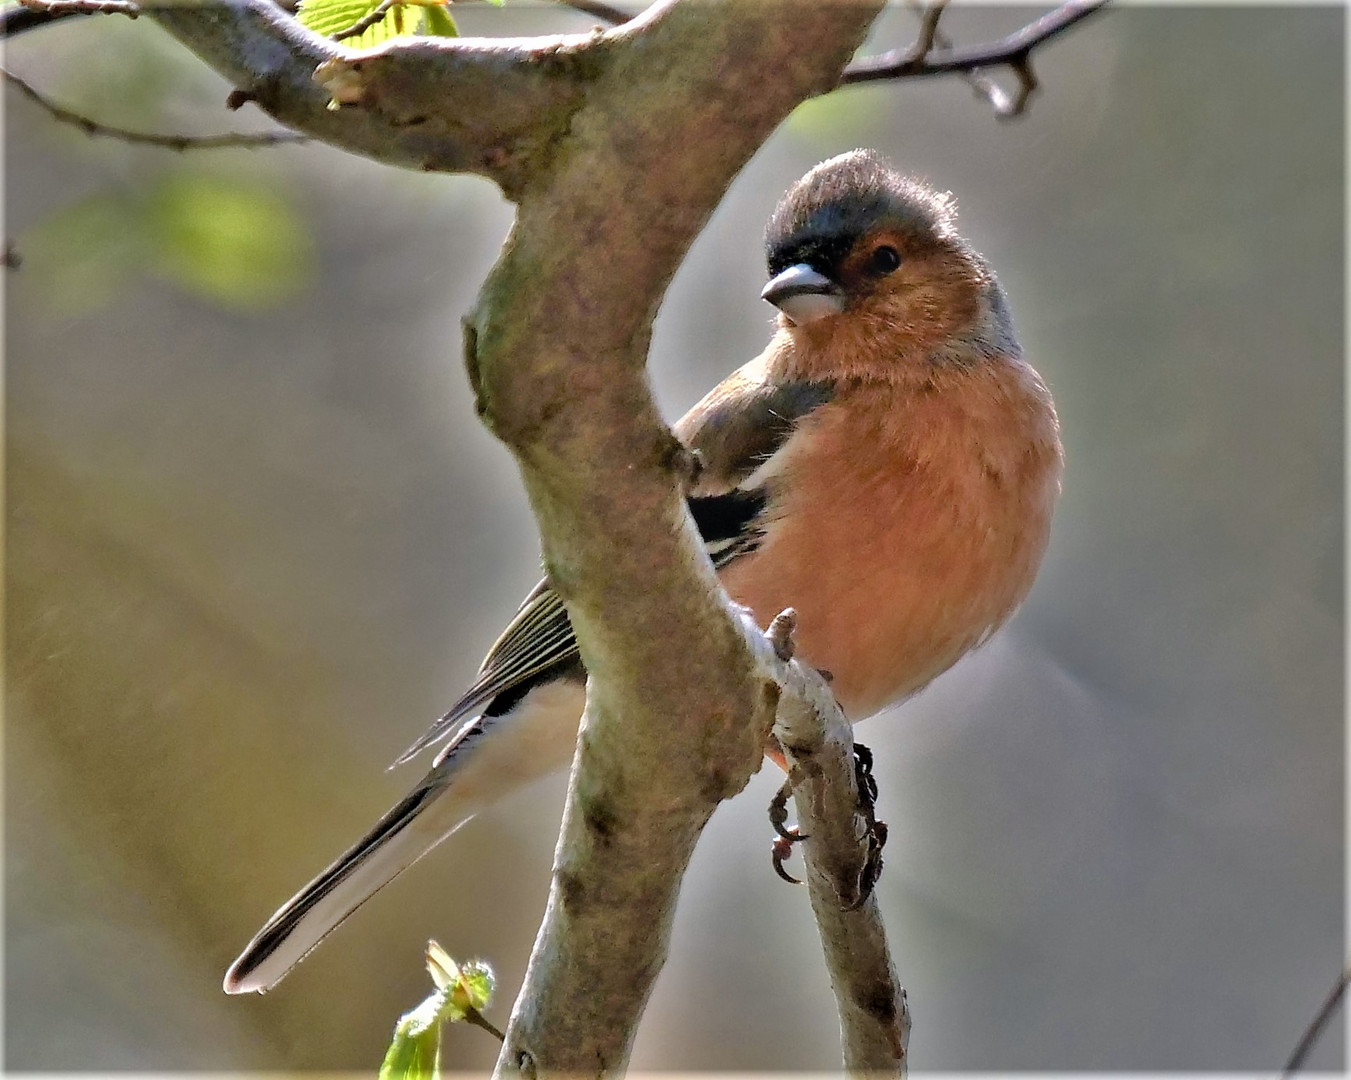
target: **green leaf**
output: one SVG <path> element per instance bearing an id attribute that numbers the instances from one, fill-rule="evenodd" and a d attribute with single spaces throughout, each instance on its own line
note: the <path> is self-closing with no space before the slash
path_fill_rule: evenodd
<path id="1" fill-rule="evenodd" d="M 478 1011 L 488 1006 L 495 988 L 495 977 L 490 966 L 482 960 L 467 961 L 462 967 L 434 940 L 430 940 L 426 952 L 426 965 L 442 1001 L 441 1009 L 443 1018 L 453 1021 L 463 1020 L 470 1009 Z"/>
<path id="2" fill-rule="evenodd" d="M 434 1004 L 436 994 L 413 1011 L 403 1016 L 397 1024 L 392 1042 L 379 1069 L 378 1080 L 422 1080 L 439 1077 L 441 1024 L 436 1017 L 434 1008 L 429 1011 L 427 1007 Z"/>
<path id="3" fill-rule="evenodd" d="M 402 1016 L 396 1025 L 393 1039 L 379 1071 L 379 1080 L 425 1080 L 439 1076 L 440 1040 L 443 1022 L 465 1021 L 472 1009 L 476 1014 L 490 1003 L 495 981 L 490 967 L 482 961 L 471 961 L 459 966 L 436 941 L 430 941 L 427 950 L 427 967 L 437 989 L 414 1009 Z"/>
<path id="4" fill-rule="evenodd" d="M 296 13 L 299 21 L 308 28 L 321 35 L 330 36 L 348 29 L 373 11 L 379 4 L 379 0 L 300 0 Z"/>
<path id="5" fill-rule="evenodd" d="M 471 1008 L 476 1011 L 480 1011 L 486 1007 L 490 1001 L 495 988 L 495 977 L 490 967 L 482 961 L 469 961 L 461 967 L 459 979 L 450 991 L 451 1003 L 460 1013 L 461 1018 Z"/>
<path id="6" fill-rule="evenodd" d="M 290 203 L 263 183 L 238 177 L 185 172 L 168 174 L 152 191 L 146 205 L 147 269 L 182 288 L 229 307 L 246 308 L 272 307 L 286 301 L 307 281 L 312 262 L 312 240 Z"/>
<path id="7" fill-rule="evenodd" d="M 425 7 L 423 32 L 427 35 L 434 36 L 455 37 L 459 36 L 458 28 L 446 7 L 441 5 Z"/>
<path id="8" fill-rule="evenodd" d="M 381 19 L 353 37 L 343 39 L 343 44 L 353 48 L 368 48 L 397 37 L 424 34 L 453 37 L 458 36 L 458 28 L 446 9 L 446 0 L 401 0 L 391 6 Z M 302 24 L 319 34 L 330 37 L 348 30 L 375 11 L 380 5 L 380 0 L 300 0 L 297 15 Z"/>

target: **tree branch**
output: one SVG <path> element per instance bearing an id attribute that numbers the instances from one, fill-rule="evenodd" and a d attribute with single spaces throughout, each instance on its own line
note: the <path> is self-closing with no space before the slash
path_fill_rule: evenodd
<path id="1" fill-rule="evenodd" d="M 517 458 L 540 529 L 549 577 L 566 601 L 591 678 L 547 909 L 498 1064 L 498 1075 L 552 1071 L 605 1074 L 623 1069 L 639 1016 L 665 956 L 678 887 L 698 834 L 719 801 L 739 791 L 760 765 L 779 693 L 754 661 L 754 646 L 729 608 L 686 512 L 681 488 L 691 465 L 651 401 L 644 366 L 652 319 L 667 284 L 736 172 L 797 103 L 832 86 L 882 4 L 722 0 L 718 4 L 664 2 L 600 39 L 606 49 L 590 56 L 585 97 L 538 174 L 523 188 L 516 225 L 466 324 L 466 358 L 481 415 Z M 340 63 L 327 72 L 365 82 L 368 71 Z"/>
<path id="2" fill-rule="evenodd" d="M 1019 76 L 1019 91 L 1012 97 L 991 77 L 980 70 L 959 73 L 978 95 L 988 102 L 999 119 L 1009 119 L 1023 114 L 1031 94 L 1038 86 L 1029 59 L 1014 69 Z M 952 49 L 953 43 L 939 28 L 939 22 L 949 0 L 937 0 L 927 5 L 920 5 L 917 0 L 910 0 L 910 5 L 920 14 L 921 26 L 916 43 L 912 48 L 912 54 L 920 57 L 927 56 L 933 48 Z"/>
<path id="3" fill-rule="evenodd" d="M 952 73 L 969 72 L 1000 66 L 1026 69 L 1033 50 L 1099 11 L 1105 6 L 1107 0 L 1070 0 L 1049 13 L 997 42 L 933 55 L 932 50 L 919 48 L 924 42 L 924 34 L 915 45 L 863 59 L 851 65 L 842 75 L 840 85 L 882 80 L 926 77 Z"/>
<path id="4" fill-rule="evenodd" d="M 88 135 L 113 138 L 127 143 L 160 147 L 180 151 L 225 148 L 253 148 L 307 142 L 309 137 L 292 132 L 230 133 L 209 136 L 171 135 L 139 132 L 103 123 L 58 105 L 47 98 L 24 80 L 6 69 L 0 69 L 0 76 L 22 94 L 43 109 L 57 121 L 78 127 Z"/>
<path id="5" fill-rule="evenodd" d="M 549 577 L 566 601 L 591 676 L 547 910 L 499 1060 L 498 1074 L 572 1071 L 596 1074 L 623 1069 L 643 1006 L 665 955 L 678 887 L 698 836 L 718 802 L 739 791 L 762 762 L 780 692 L 754 658 L 762 643 L 732 614 L 686 511 L 682 489 L 692 465 L 651 401 L 644 366 L 652 319 L 670 279 L 736 172 L 798 103 L 833 87 L 884 0 L 820 5 L 817 0 L 662 2 L 609 33 L 514 41 L 404 39 L 358 53 L 312 34 L 262 0 L 158 9 L 152 17 L 239 86 L 231 101 L 255 100 L 286 125 L 388 162 L 489 175 L 520 205 L 512 233 L 465 326 L 466 357 L 480 414 L 516 456 L 538 521 Z"/>
<path id="6" fill-rule="evenodd" d="M 565 128 L 573 102 L 547 69 L 549 59 L 566 66 L 602 44 L 589 35 L 521 42 L 430 39 L 399 40 L 376 50 L 411 59 L 410 48 L 422 48 L 419 64 L 435 74 L 440 92 L 410 108 L 405 95 L 389 92 L 394 84 L 409 85 L 409 63 L 390 67 L 384 91 L 372 80 L 370 96 L 351 103 L 368 106 L 356 116 L 327 108 L 330 100 L 309 81 L 312 72 L 327 60 L 346 60 L 356 55 L 308 32 L 269 0 L 238 0 L 206 6 L 176 5 L 156 10 L 124 0 L 25 0 L 28 5 L 0 12 L 0 39 L 70 15 L 115 11 L 133 16 L 146 10 L 238 87 L 234 94 L 255 102 L 283 125 L 389 164 L 432 171 L 469 171 L 493 178 L 514 198 L 529 171 L 521 162 L 551 140 L 536 122 L 536 109 L 555 120 L 551 136 Z M 933 54 L 943 2 L 928 6 L 916 44 L 856 62 L 844 71 L 837 85 L 964 72 L 1002 118 L 1020 115 L 1038 84 L 1030 62 L 1033 50 L 1100 10 L 1108 0 L 1073 0 L 996 43 Z M 623 23 L 635 17 L 600 0 L 563 0 L 567 5 L 606 22 Z M 1018 76 L 1018 89 L 1011 95 L 981 71 L 1006 65 Z M 437 110 L 427 110 L 428 99 L 441 103 Z M 537 134 L 535 144 L 525 139 L 526 130 Z M 570 91 L 578 88 L 570 78 L 562 79 Z"/>
<path id="7" fill-rule="evenodd" d="M 233 99 L 251 99 L 282 125 L 388 164 L 431 171 L 468 172 L 492 178 L 512 199 L 518 199 L 529 177 L 538 175 L 582 102 L 588 82 L 623 28 L 603 35 L 581 34 L 532 39 L 400 38 L 369 50 L 352 50 L 309 31 L 268 0 L 231 0 L 227 3 L 173 6 L 146 12 L 237 87 Z M 323 70 L 323 85 L 315 81 L 316 72 Z"/>
<path id="8" fill-rule="evenodd" d="M 787 758 L 807 869 L 807 882 L 840 1018 L 845 1067 L 851 1074 L 905 1076 L 910 1022 L 905 992 L 896 975 L 878 905 L 871 889 L 873 865 L 872 831 L 859 806 L 852 729 L 821 676 L 790 660 L 792 649 L 783 647 L 791 632 L 791 609 L 777 618 L 767 634 L 777 659 L 763 658 L 782 690 L 774 729 Z"/>

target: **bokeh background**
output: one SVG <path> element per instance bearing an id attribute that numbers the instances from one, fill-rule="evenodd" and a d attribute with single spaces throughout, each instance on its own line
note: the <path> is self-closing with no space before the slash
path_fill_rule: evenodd
<path id="1" fill-rule="evenodd" d="M 508 228 L 511 209 L 484 180 L 402 173 L 321 146 L 178 156 L 84 137 L 7 93 L 6 216 L 24 266 L 6 275 L 7 719 L 5 730 L 5 1066 L 15 1070 L 374 1068 L 398 1015 L 425 995 L 424 940 L 496 965 L 504 1022 L 542 910 L 564 779 L 548 780 L 479 819 L 384 892 L 267 998 L 227 999 L 219 989 L 224 968 L 265 917 L 400 795 L 414 776 L 383 768 L 455 696 L 539 569 L 533 527 L 510 457 L 476 423 L 458 354 L 458 325 Z M 850 89 L 799 109 L 742 173 L 679 274 L 659 316 L 650 370 L 661 404 L 673 419 L 767 338 L 759 232 L 779 193 L 816 160 L 867 144 L 958 195 L 963 229 L 1002 275 L 1026 350 L 1057 395 L 1069 459 L 1064 498 L 1039 584 L 1011 626 L 916 699 L 859 729 L 876 754 L 891 841 L 879 893 L 914 1014 L 913 1063 L 918 1070 L 1276 1070 L 1342 968 L 1344 933 L 1343 499 L 1344 12 L 1339 8 L 1125 8 L 1097 17 L 1037 56 L 1043 88 L 1026 119 L 1002 125 L 958 78 Z M 673 945 L 633 1055 L 643 1069 L 831 1069 L 838 1063 L 836 1019 L 805 896 L 770 874 L 765 808 L 777 781 L 766 771 L 712 819 L 684 885 Z M 73 21 L 14 41 L 5 62 L 61 101 L 111 122 L 166 131 L 210 131 L 266 122 L 221 108 L 228 88 L 147 20 Z M 503 35 L 588 27 L 586 17 L 520 0 L 503 9 L 457 7 L 464 31 Z M 943 24 L 960 43 L 1000 36 L 1037 12 L 958 7 Z M 492 1039 L 470 1028 L 448 1033 L 447 1066 L 484 1069 L 496 1055 Z M 896 6 L 875 27 L 873 48 L 911 40 L 914 13 Z M 1311 1062 L 1340 1069 L 1345 1047 L 1337 1024 Z"/>

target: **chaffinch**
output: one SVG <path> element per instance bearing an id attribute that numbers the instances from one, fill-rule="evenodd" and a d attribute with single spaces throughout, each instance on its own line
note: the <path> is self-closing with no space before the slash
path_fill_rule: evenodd
<path id="1" fill-rule="evenodd" d="M 1063 466 L 1056 414 L 1045 384 L 1020 355 L 1004 294 L 984 260 L 956 232 L 951 197 L 895 172 L 877 153 L 859 149 L 819 164 L 784 194 L 765 233 L 769 280 L 761 295 L 778 309 L 776 329 L 765 351 L 719 384 L 680 421 L 675 432 L 703 461 L 687 505 L 728 594 L 765 625 L 785 607 L 797 611 L 796 656 L 832 674 L 832 687 L 846 715 L 857 721 L 915 692 L 996 631 L 1027 594 L 1046 545 Z M 225 975 L 230 993 L 267 990 L 372 894 L 486 806 L 572 759 L 587 677 L 564 605 L 546 579 L 531 593 L 491 649 L 469 689 L 398 762 L 446 739 L 423 780 L 365 836 L 274 914 Z"/>

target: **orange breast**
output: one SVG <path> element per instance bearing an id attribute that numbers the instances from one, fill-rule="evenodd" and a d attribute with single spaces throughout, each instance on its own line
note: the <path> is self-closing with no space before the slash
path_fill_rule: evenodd
<path id="1" fill-rule="evenodd" d="M 846 389 L 809 417 L 783 450 L 784 466 L 773 482 L 766 539 L 758 551 L 729 565 L 721 576 L 731 597 L 751 609 L 763 626 L 786 606 L 798 609 L 798 657 L 833 674 L 832 685 L 846 713 L 856 721 L 919 689 L 990 635 L 1027 595 L 1045 547 L 1062 467 L 1057 425 L 1049 394 L 1031 367 L 1005 359 L 931 369 L 904 383 L 862 383 Z"/>

